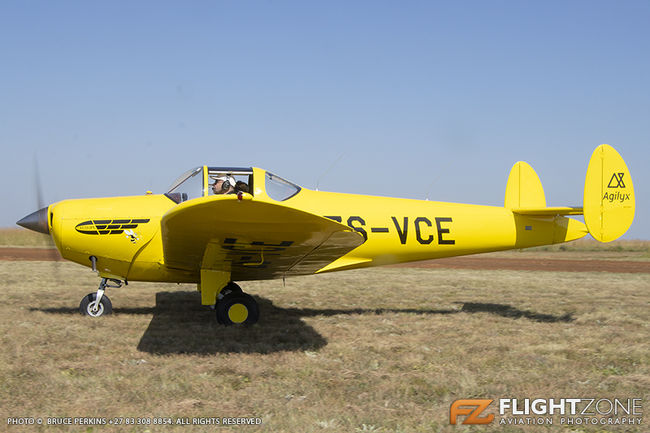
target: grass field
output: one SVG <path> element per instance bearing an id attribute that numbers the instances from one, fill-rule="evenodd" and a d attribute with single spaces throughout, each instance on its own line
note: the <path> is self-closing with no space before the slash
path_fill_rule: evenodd
<path id="1" fill-rule="evenodd" d="M 81 297 L 97 288 L 98 279 L 91 271 L 67 262 L 0 262 L 0 343 L 0 419 L 4 424 L 3 431 L 93 431 L 173 432 L 206 431 L 340 432 L 523 431 L 522 426 L 449 426 L 449 405 L 459 398 L 642 398 L 647 413 L 650 394 L 649 274 L 570 273 L 379 268 L 286 280 L 245 283 L 242 288 L 257 297 L 263 318 L 251 328 L 227 328 L 217 325 L 212 311 L 201 306 L 193 285 L 138 283 L 109 291 L 116 314 L 98 319 L 83 318 L 76 312 Z M 151 422 L 156 417 L 184 418 L 203 417 L 260 417 L 263 425 L 234 427 L 184 426 L 19 427 L 5 425 L 8 417 L 131 417 Z M 611 431 L 611 427 L 560 426 L 529 426 L 526 431 Z M 617 431 L 647 431 L 647 421 L 641 426 L 621 428 Z"/>

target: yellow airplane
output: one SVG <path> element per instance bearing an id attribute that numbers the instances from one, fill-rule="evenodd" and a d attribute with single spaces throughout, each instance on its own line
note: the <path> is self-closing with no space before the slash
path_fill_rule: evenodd
<path id="1" fill-rule="evenodd" d="M 104 291 L 109 287 L 118 287 L 131 281 L 197 283 L 203 305 L 214 306 L 218 322 L 227 325 L 256 323 L 260 315 L 255 299 L 242 291 L 234 281 L 260 280 L 369 267 L 374 266 L 560 243 L 581 238 L 588 233 L 601 242 L 612 241 L 626 232 L 633 220 L 635 207 L 633 183 L 625 162 L 615 149 L 607 144 L 595 148 L 588 166 L 584 191 L 583 207 L 547 207 L 541 182 L 531 166 L 521 160 L 513 166 L 508 179 L 503 207 L 463 204 L 315 191 L 303 188 L 260 168 L 198 167 L 183 174 L 165 194 L 120 197 L 66 200 L 46 206 L 17 222 L 20 226 L 51 235 L 63 258 L 91 268 L 101 277 L 99 288 L 82 299 L 79 311 L 94 318 L 112 312 L 112 305 Z M 583 214 L 585 223 L 566 216 Z"/>

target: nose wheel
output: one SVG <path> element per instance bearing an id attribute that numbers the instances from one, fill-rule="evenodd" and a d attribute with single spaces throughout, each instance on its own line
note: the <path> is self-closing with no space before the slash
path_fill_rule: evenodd
<path id="1" fill-rule="evenodd" d="M 104 293 L 107 288 L 118 288 L 122 286 L 121 280 L 102 278 L 97 292 L 90 293 L 81 300 L 79 308 L 81 314 L 93 317 L 100 317 L 100 316 L 112 314 L 112 304 L 109 298 Z M 112 286 L 109 282 L 115 283 Z"/>
<path id="2" fill-rule="evenodd" d="M 82 299 L 79 307 L 81 314 L 86 315 L 92 317 L 99 317 L 103 315 L 107 315 L 112 314 L 112 304 L 108 296 L 102 296 L 98 303 L 96 293 L 90 293 Z"/>

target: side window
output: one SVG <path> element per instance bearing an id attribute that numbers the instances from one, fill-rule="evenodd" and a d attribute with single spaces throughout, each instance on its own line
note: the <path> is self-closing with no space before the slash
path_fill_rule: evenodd
<path id="1" fill-rule="evenodd" d="M 300 187 L 271 173 L 266 172 L 266 181 L 265 183 L 267 195 L 271 198 L 278 201 L 284 201 L 296 195 L 300 191 Z"/>
<path id="2" fill-rule="evenodd" d="M 209 182 L 208 195 L 221 194 L 231 194 L 241 192 L 253 194 L 252 181 L 252 175 L 234 173 L 209 173 Z"/>

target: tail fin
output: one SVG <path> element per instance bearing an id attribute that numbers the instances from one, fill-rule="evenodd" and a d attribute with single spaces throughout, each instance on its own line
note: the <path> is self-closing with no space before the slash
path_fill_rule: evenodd
<path id="1" fill-rule="evenodd" d="M 602 144 L 595 149 L 590 160 L 586 177 L 584 193 L 584 219 L 590 234 L 599 241 L 604 242 L 613 241 L 625 233 L 633 221 L 635 210 L 635 198 L 632 179 L 624 160 L 614 148 L 606 144 Z"/>
<path id="2" fill-rule="evenodd" d="M 511 169 L 506 188 L 505 200 L 504 207 L 511 209 L 516 214 L 538 216 L 577 215 L 583 215 L 582 208 L 574 207 L 546 207 L 546 201 L 542 185 L 538 176 L 532 167 L 524 161 L 518 161 Z"/>
<path id="3" fill-rule="evenodd" d="M 532 167 L 527 163 L 523 161 L 515 163 L 510 172 L 506 188 L 505 199 L 504 206 L 509 209 L 530 208 L 546 208 L 546 203 L 545 196 L 541 182 L 538 176 Z"/>
<path id="4" fill-rule="evenodd" d="M 582 214 L 582 208 L 564 207 L 546 207 L 546 201 L 541 181 L 532 167 L 525 162 L 519 161 L 511 169 L 506 188 L 505 201 L 504 205 L 514 213 L 517 230 L 517 247 L 525 247 L 565 242 L 583 237 L 587 234 L 587 228 L 582 222 L 569 218 L 564 218 L 563 215 L 575 215 Z"/>

